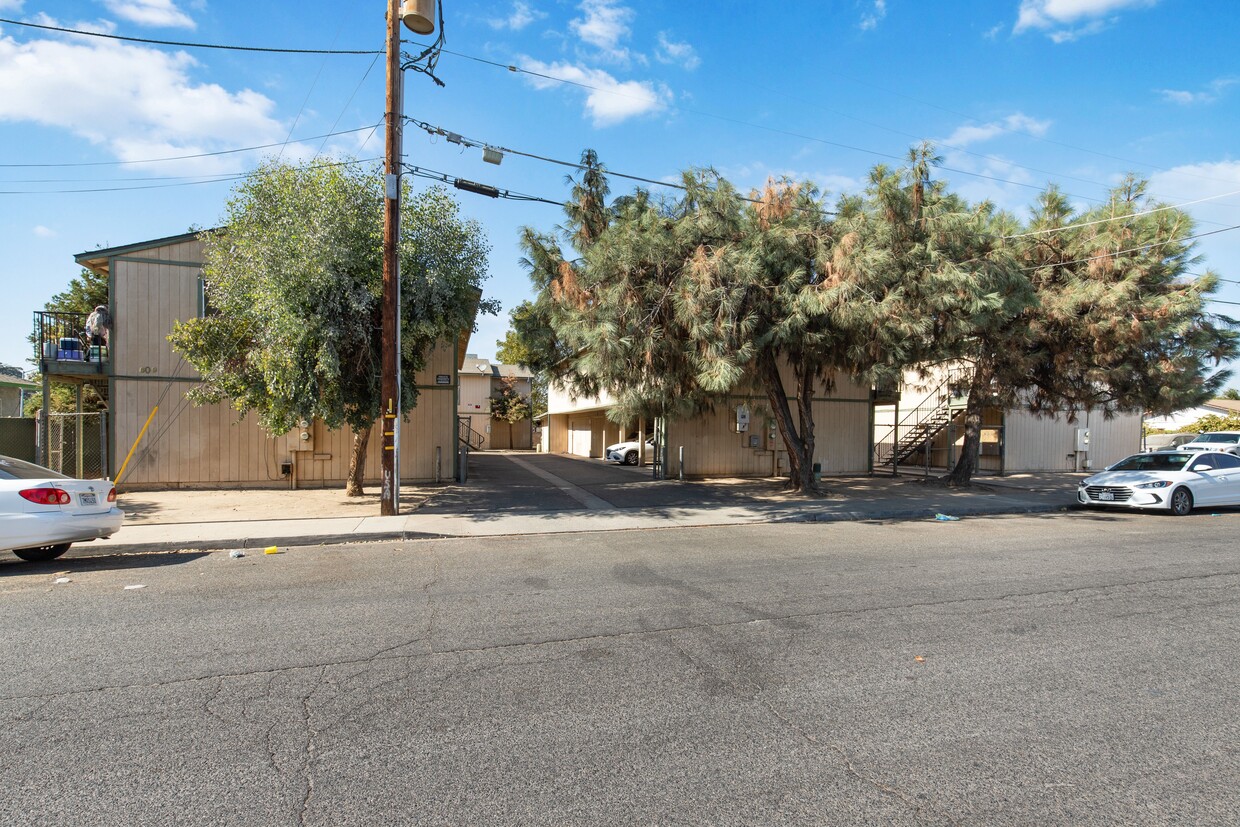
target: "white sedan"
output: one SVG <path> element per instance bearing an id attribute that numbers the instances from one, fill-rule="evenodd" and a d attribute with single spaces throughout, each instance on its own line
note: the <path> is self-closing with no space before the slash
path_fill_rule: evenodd
<path id="1" fill-rule="evenodd" d="M 116 491 L 109 480 L 80 480 L 64 476 L 41 466 L 0 455 L 0 551 L 11 551 L 24 560 L 35 562 L 49 561 L 65 553 L 73 543 L 109 537 L 121 527 L 124 515 L 116 505 Z"/>
<path id="2" fill-rule="evenodd" d="M 1167 510 L 1178 516 L 1187 515 L 1195 505 L 1210 506 L 1240 505 L 1240 457 L 1219 451 L 1163 451 L 1133 455 L 1082 481 L 1076 495 L 1080 503 L 1093 506 L 1113 506 Z"/>
<path id="3" fill-rule="evenodd" d="M 627 465 L 637 465 L 639 461 L 639 443 L 635 434 L 627 441 L 607 446 L 604 458 L 607 461 L 615 462 Z M 653 456 L 655 443 L 653 438 L 648 438 L 646 444 L 646 453 L 647 457 Z"/>

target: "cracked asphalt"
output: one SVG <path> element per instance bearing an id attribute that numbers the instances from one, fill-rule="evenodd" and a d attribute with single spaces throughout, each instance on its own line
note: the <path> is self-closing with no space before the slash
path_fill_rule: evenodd
<path id="1" fill-rule="evenodd" d="M 1232 825 L 1240 805 L 1240 666 L 1240 558 L 1235 540 L 1240 514 L 1165 517 L 1089 512 L 936 522 L 791 524 L 396 542 L 288 549 L 283 555 L 181 553 L 116 555 L 0 569 L 0 823 L 7 825 L 1171 825 Z"/>

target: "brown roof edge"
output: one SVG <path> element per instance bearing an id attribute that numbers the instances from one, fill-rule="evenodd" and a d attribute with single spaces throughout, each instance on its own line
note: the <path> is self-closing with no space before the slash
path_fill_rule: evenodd
<path id="1" fill-rule="evenodd" d="M 98 273 L 107 273 L 109 259 L 116 256 L 193 240 L 203 235 L 222 232 L 225 228 L 217 227 L 183 233 L 176 235 L 118 246 L 85 251 L 74 256 L 75 262 Z"/>

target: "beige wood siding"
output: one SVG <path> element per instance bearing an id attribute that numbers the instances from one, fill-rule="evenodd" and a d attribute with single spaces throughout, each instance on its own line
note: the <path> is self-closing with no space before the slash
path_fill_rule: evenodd
<path id="1" fill-rule="evenodd" d="M 125 486 L 288 486 L 292 482 L 280 474 L 281 462 L 292 461 L 298 485 L 342 486 L 347 476 L 353 436 L 348 430 L 330 431 L 320 422 L 311 423 L 313 450 L 294 450 L 302 444 L 264 433 L 253 415 L 241 418 L 227 404 L 197 408 L 183 398 L 194 383 L 169 379 L 195 375 L 166 341 L 175 321 L 197 317 L 200 269 L 170 263 L 201 260 L 201 242 L 194 241 L 146 250 L 114 260 L 114 303 L 116 322 L 112 347 L 116 376 L 112 401 L 113 469 L 118 469 L 155 404 L 160 407 L 124 477 Z M 445 341 L 431 350 L 426 367 L 415 376 L 420 398 L 401 427 L 401 480 L 419 482 L 452 478 L 456 443 L 456 348 Z M 368 445 L 366 479 L 373 484 L 380 478 L 382 441 L 376 432 Z M 439 375 L 452 377 L 449 385 L 435 384 Z"/>
<path id="2" fill-rule="evenodd" d="M 462 374 L 460 378 L 460 412 L 480 418 L 489 417 L 491 397 L 491 374 L 479 375 Z"/>
<path id="3" fill-rule="evenodd" d="M 111 339 L 115 373 L 120 376 L 194 376 L 194 372 L 172 348 L 166 339 L 176 322 L 193 318 L 198 315 L 199 280 L 201 272 L 198 267 L 135 261 L 122 257 L 115 261 L 113 272 L 113 291 L 114 327 Z M 191 262 L 201 261 L 201 242 L 193 242 L 145 251 L 138 257 L 143 259 Z M 169 249 L 177 251 L 177 255 L 166 253 Z"/>

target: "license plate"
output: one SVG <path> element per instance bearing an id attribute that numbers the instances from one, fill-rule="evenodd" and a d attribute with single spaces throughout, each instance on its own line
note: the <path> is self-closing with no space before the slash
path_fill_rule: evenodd
<path id="1" fill-rule="evenodd" d="M 1114 493 L 1110 491 L 1103 491 L 1099 493 L 1099 500 L 1104 501 L 1113 501 L 1115 497 Z"/>
<path id="2" fill-rule="evenodd" d="M 81 505 L 97 505 L 97 495 L 94 493 L 81 493 L 79 496 L 79 501 Z"/>

